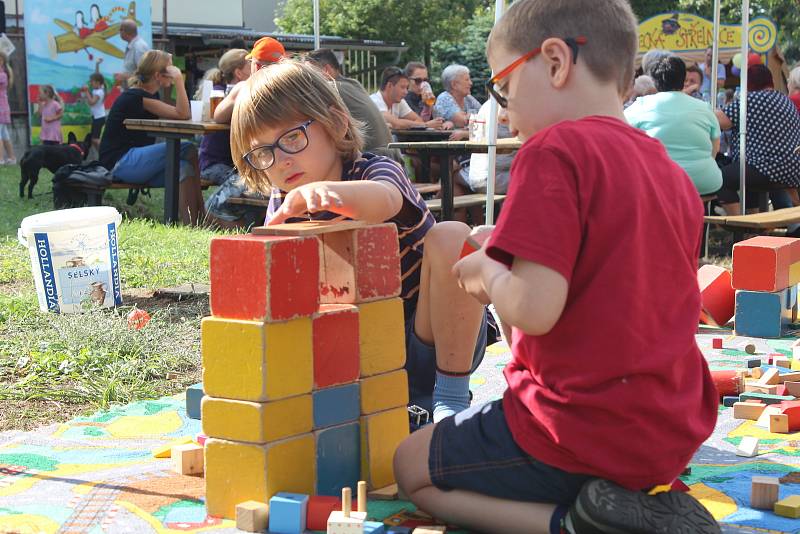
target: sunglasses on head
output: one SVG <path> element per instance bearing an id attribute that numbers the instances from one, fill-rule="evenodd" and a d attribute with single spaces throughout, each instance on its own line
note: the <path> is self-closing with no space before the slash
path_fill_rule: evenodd
<path id="1" fill-rule="evenodd" d="M 506 108 L 508 104 L 507 98 L 501 94 L 500 89 L 496 86 L 497 82 L 508 76 L 514 70 L 522 64 L 541 53 L 541 47 L 538 47 L 521 56 L 486 82 L 486 87 L 488 95 L 494 97 L 500 107 Z M 563 39 L 572 52 L 572 63 L 576 65 L 579 50 L 579 46 L 585 45 L 587 41 L 586 37 L 577 37 L 575 38 L 569 37 Z"/>

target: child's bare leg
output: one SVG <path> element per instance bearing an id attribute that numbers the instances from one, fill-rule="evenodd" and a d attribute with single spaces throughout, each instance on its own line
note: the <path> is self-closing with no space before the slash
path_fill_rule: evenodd
<path id="1" fill-rule="evenodd" d="M 179 199 L 181 219 L 184 224 L 197 225 L 202 220 L 205 211 L 204 204 L 200 182 L 200 174 L 197 150 L 192 146 L 187 152 L 185 156 L 186 160 L 192 165 L 192 176 L 187 176 L 184 180 L 180 182 L 179 195 Z"/>
<path id="2" fill-rule="evenodd" d="M 452 273 L 452 267 L 458 261 L 463 244 L 470 231 L 469 227 L 462 223 L 454 222 L 436 223 L 426 235 L 419 296 L 415 320 L 415 332 L 420 341 L 435 346 L 437 371 L 434 392 L 434 417 L 435 421 L 464 409 L 469 406 L 469 374 L 472 364 L 476 343 L 485 312 L 483 305 L 461 289 Z"/>
<path id="3" fill-rule="evenodd" d="M 431 438 L 435 425 L 428 425 L 414 433 L 399 446 L 394 458 L 394 471 L 399 486 L 415 505 L 438 519 L 475 531 L 504 533 L 511 532 L 548 534 L 551 519 L 557 506 L 551 504 L 535 503 L 505 500 L 468 491 L 459 490 L 443 491 L 434 486 L 431 480 L 428 465 Z"/>

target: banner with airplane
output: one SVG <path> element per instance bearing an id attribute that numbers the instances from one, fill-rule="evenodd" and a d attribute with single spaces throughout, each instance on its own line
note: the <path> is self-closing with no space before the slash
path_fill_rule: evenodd
<path id="1" fill-rule="evenodd" d="M 115 82 L 114 74 L 123 72 L 123 60 L 127 44 L 119 35 L 120 22 L 126 18 L 137 22 L 139 36 L 152 46 L 151 2 L 147 0 L 138 2 L 125 0 L 59 0 L 25 0 L 25 22 L 27 74 L 31 143 L 38 144 L 42 118 L 34 112 L 39 100 L 40 87 L 51 84 L 63 102 L 64 112 L 61 122 L 63 139 L 72 131 L 81 140 L 90 130 L 92 115 L 81 89 L 90 86 L 89 76 L 97 70 L 105 79 L 105 106 L 107 110 L 122 90 Z"/>

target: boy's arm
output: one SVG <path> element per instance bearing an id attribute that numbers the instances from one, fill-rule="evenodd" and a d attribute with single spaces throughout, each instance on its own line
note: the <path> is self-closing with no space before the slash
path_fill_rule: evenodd
<path id="1" fill-rule="evenodd" d="M 237 96 L 242 90 L 246 84 L 242 82 L 238 82 L 217 106 L 212 118 L 215 123 L 230 123 Z"/>
<path id="2" fill-rule="evenodd" d="M 486 255 L 486 248 L 481 248 L 475 252 L 469 252 L 454 266 L 453 271 L 461 287 L 483 304 L 494 303 L 495 309 L 501 320 L 506 338 L 511 340 L 507 327 L 513 326 L 529 335 L 544 335 L 552 329 L 562 314 L 568 293 L 568 282 L 560 273 L 543 265 L 515 257 L 510 268 Z"/>
<path id="3" fill-rule="evenodd" d="M 561 274 L 545 266 L 515 257 L 511 270 L 502 264 L 484 256 L 487 265 L 482 269 L 482 281 L 489 300 L 494 303 L 495 309 L 503 322 L 515 327 L 529 335 L 545 335 L 555 326 L 565 307 L 568 291 L 568 282 Z"/>
<path id="4" fill-rule="evenodd" d="M 309 212 L 327 211 L 340 214 L 352 219 L 373 223 L 381 223 L 394 217 L 402 209 L 403 197 L 398 188 L 387 182 L 376 180 L 360 180 L 348 182 L 316 182 L 302 186 L 289 192 L 286 196 L 282 204 L 268 224 L 270 225 L 279 224 L 290 218 L 297 217 Z"/>

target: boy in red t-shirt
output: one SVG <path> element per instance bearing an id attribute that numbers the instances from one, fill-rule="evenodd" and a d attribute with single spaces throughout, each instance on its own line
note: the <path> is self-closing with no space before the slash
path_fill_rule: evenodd
<path id="1" fill-rule="evenodd" d="M 513 164 L 508 199 L 490 241 L 453 267 L 463 287 L 483 303 L 493 302 L 505 326 L 510 326 L 513 359 L 504 371 L 509 386 L 502 400 L 472 408 L 422 429 L 403 442 L 395 455 L 395 471 L 400 487 L 418 507 L 450 523 L 482 532 L 681 532 L 708 533 L 721 531 L 706 509 L 686 493 L 647 494 L 654 486 L 672 483 L 715 427 L 718 398 L 704 359 L 694 340 L 701 302 L 695 276 L 703 209 L 691 181 L 659 142 L 625 124 L 621 98 L 630 85 L 638 43 L 635 18 L 626 0 L 517 0 L 491 32 L 487 56 L 495 74 L 489 86 L 524 143 Z"/>

